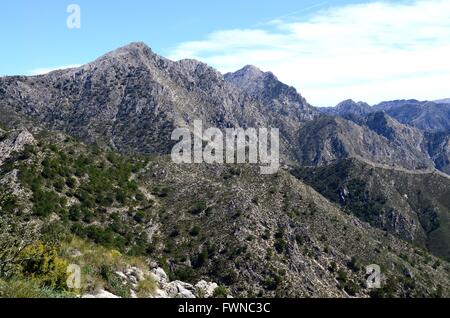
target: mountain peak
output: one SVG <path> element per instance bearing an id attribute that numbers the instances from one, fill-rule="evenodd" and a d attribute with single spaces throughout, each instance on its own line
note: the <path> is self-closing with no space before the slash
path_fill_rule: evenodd
<path id="1" fill-rule="evenodd" d="M 366 106 L 370 107 L 370 105 L 366 103 L 361 101 L 357 102 L 356 102 L 352 99 L 347 99 L 338 104 L 336 107 L 353 106 L 357 106 L 366 107 Z"/>
<path id="2" fill-rule="evenodd" d="M 85 67 L 98 67 L 107 68 L 113 65 L 138 65 L 145 61 L 154 59 L 158 60 L 162 58 L 156 54 L 143 42 L 131 42 L 131 43 L 111 51 L 100 57 L 94 61 L 86 65 Z"/>
<path id="3" fill-rule="evenodd" d="M 235 81 L 245 81 L 247 82 L 252 81 L 256 81 L 264 78 L 264 77 L 267 73 L 264 72 L 255 66 L 251 65 L 247 65 L 241 69 L 237 71 L 232 73 L 228 73 L 223 76 L 227 79 L 229 79 Z"/>
<path id="4" fill-rule="evenodd" d="M 103 56 L 103 57 L 107 57 L 109 58 L 113 57 L 130 56 L 138 58 L 139 57 L 145 56 L 154 55 L 150 47 L 148 47 L 145 43 L 141 42 L 133 42 L 112 51 Z"/>
<path id="5" fill-rule="evenodd" d="M 339 105 L 351 103 L 356 104 L 356 102 L 352 99 L 347 99 L 343 101 L 338 104 Z"/>
<path id="6" fill-rule="evenodd" d="M 340 115 L 351 114 L 364 115 L 372 112 L 372 109 L 370 105 L 364 102 L 356 102 L 352 99 L 348 99 L 340 103 L 334 108 L 331 109 L 332 112 L 339 113 Z"/>
<path id="7" fill-rule="evenodd" d="M 150 47 L 143 42 L 132 42 L 128 44 L 118 48 L 114 51 L 130 52 L 141 51 L 146 51 L 150 50 L 151 51 Z"/>
<path id="8" fill-rule="evenodd" d="M 225 80 L 234 84 L 241 87 L 241 88 L 246 87 L 248 92 L 249 90 L 253 91 L 258 88 L 264 88 L 267 84 L 267 82 L 278 83 L 279 81 L 275 75 L 271 72 L 265 72 L 255 66 L 251 65 L 247 65 L 239 70 L 235 72 L 227 73 L 224 76 Z"/>
<path id="9" fill-rule="evenodd" d="M 265 72 L 252 65 L 248 65 L 233 73 L 228 73 L 223 76 L 225 80 L 250 95 L 260 100 L 264 100 L 270 104 L 271 104 L 272 110 L 277 108 L 281 112 L 286 112 L 288 105 L 292 106 L 291 111 L 296 114 L 301 118 L 305 117 L 304 113 L 300 114 L 297 112 L 306 110 L 309 112 L 314 113 L 306 101 L 297 91 L 294 87 L 284 84 L 271 72 Z"/>
<path id="10" fill-rule="evenodd" d="M 240 72 L 250 74 L 264 74 L 264 72 L 257 67 L 253 65 L 246 65 L 246 66 L 242 68 L 242 69 L 237 72 Z"/>

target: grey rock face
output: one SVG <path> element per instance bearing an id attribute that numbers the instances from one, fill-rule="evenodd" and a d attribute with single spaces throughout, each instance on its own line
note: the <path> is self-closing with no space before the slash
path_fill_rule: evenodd
<path id="1" fill-rule="evenodd" d="M 374 111 L 371 106 L 366 103 L 362 102 L 355 102 L 350 99 L 340 103 L 335 107 L 324 107 L 317 109 L 326 114 L 343 116 L 350 115 L 357 115 L 361 116 L 366 115 Z"/>
<path id="2" fill-rule="evenodd" d="M 426 133 L 425 135 L 427 150 L 430 156 L 435 164 L 436 168 L 450 175 L 450 132 L 437 132 L 435 133 Z"/>
<path id="3" fill-rule="evenodd" d="M 307 103 L 306 99 L 299 94 L 296 89 L 281 82 L 277 78 L 272 72 L 263 72 L 254 66 L 249 65 L 234 73 L 228 73 L 224 75 L 224 79 L 264 105 L 267 111 L 275 111 L 280 115 L 290 115 L 300 120 L 311 119 L 315 117 L 318 113 L 312 106 Z"/>
<path id="4" fill-rule="evenodd" d="M 401 166 L 407 169 L 430 169 L 435 168 L 444 172 L 448 172 L 448 147 L 445 141 L 450 121 L 450 113 L 447 109 L 448 105 L 429 102 L 420 102 L 416 100 L 401 100 L 381 103 L 372 107 L 362 102 L 356 103 L 351 100 L 340 103 L 337 107 L 319 108 L 320 112 L 333 116 L 337 116 L 354 123 L 364 130 L 367 128 L 379 135 L 371 137 L 370 146 L 361 148 L 356 152 L 364 158 L 376 163 Z M 379 137 L 389 144 L 384 146 L 378 141 Z M 373 158 L 379 156 L 374 153 L 370 149 L 381 154 L 381 158 Z M 349 150 L 346 155 L 353 152 Z M 404 159 L 405 164 L 401 163 Z"/>
<path id="5" fill-rule="evenodd" d="M 184 282 L 178 281 L 174 281 L 170 282 L 168 276 L 162 268 L 155 268 L 150 272 L 155 281 L 158 283 L 159 287 L 152 296 L 154 298 L 209 298 L 213 296 L 215 289 L 219 286 L 215 283 L 209 282 L 202 280 L 198 282 L 195 286 Z"/>
<path id="6" fill-rule="evenodd" d="M 195 285 L 196 293 L 199 297 L 208 298 L 214 297 L 213 296 L 215 291 L 218 287 L 219 286 L 215 283 L 207 282 L 203 280 L 202 280 Z"/>
<path id="7" fill-rule="evenodd" d="M 335 107 L 318 108 L 318 110 L 325 114 L 347 118 L 356 121 L 369 114 L 382 111 L 394 118 L 401 123 L 412 126 L 427 132 L 437 132 L 448 131 L 450 128 L 450 102 L 446 99 L 432 102 L 413 100 L 399 100 L 383 102 L 373 106 L 372 107 L 363 102 L 356 103 L 351 100 L 344 101 Z"/>
<path id="8" fill-rule="evenodd" d="M 446 99 L 435 100 L 434 102 L 440 104 L 450 104 L 450 98 L 446 98 Z"/>
<path id="9" fill-rule="evenodd" d="M 360 125 L 338 117 L 325 117 L 307 123 L 300 131 L 298 140 L 300 145 L 298 156 L 300 163 L 306 165 L 326 165 L 337 160 L 351 157 L 381 165 L 396 166 L 408 169 L 434 169 L 434 164 L 426 153 L 423 134 L 416 129 L 402 125 L 388 118 L 381 116 L 373 117 L 364 124 Z"/>
<path id="10" fill-rule="evenodd" d="M 32 134 L 25 129 L 21 131 L 14 131 L 8 134 L 8 133 L 0 131 L 0 166 L 10 157 L 12 153 L 17 152 L 23 151 L 26 145 L 30 145 L 35 143 L 35 140 Z"/>
<path id="11" fill-rule="evenodd" d="M 270 74 L 264 75 L 264 79 L 261 83 L 267 95 L 258 98 L 245 92 L 228 81 L 217 71 L 203 63 L 193 60 L 171 61 L 155 54 L 144 43 L 133 43 L 106 54 L 93 62 L 79 68 L 57 71 L 45 75 L 33 77 L 8 77 L 0 79 L 0 110 L 21 114 L 30 118 L 51 129 L 63 131 L 88 143 L 97 143 L 125 153 L 164 154 L 169 153 L 173 145 L 170 136 L 174 128 L 189 126 L 196 119 L 204 121 L 204 125 L 222 128 L 229 127 L 264 127 L 271 126 L 280 128 L 283 132 L 282 143 L 285 148 L 294 142 L 292 131 L 297 131 L 301 121 L 310 119 L 314 111 L 294 89 L 283 84 Z"/>
<path id="12" fill-rule="evenodd" d="M 101 291 L 100 289 L 97 293 L 93 294 L 87 294 L 82 296 L 81 298 L 87 298 L 85 299 L 91 298 L 95 298 L 106 299 L 121 298 L 107 291 L 102 289 Z"/>
<path id="13" fill-rule="evenodd" d="M 162 268 L 156 268 L 151 271 L 151 272 L 156 282 L 157 282 L 162 285 L 166 284 L 170 281 L 169 280 L 168 276 Z"/>
<path id="14" fill-rule="evenodd" d="M 173 281 L 164 286 L 164 290 L 167 294 L 169 298 L 196 298 L 194 294 L 195 293 L 195 289 L 192 285 L 179 281 Z"/>
<path id="15" fill-rule="evenodd" d="M 431 102 L 412 100 L 398 100 L 400 101 L 384 102 L 374 106 L 374 109 L 384 111 L 403 124 L 407 124 L 428 132 L 435 132 L 450 131 L 450 104 L 446 103 Z"/>

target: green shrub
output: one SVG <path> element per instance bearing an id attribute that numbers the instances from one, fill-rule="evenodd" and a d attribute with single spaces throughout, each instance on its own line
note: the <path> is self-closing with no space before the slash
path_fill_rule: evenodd
<path id="1" fill-rule="evenodd" d="M 143 211 L 139 211 L 135 213 L 134 217 L 133 217 L 136 222 L 140 223 L 144 223 L 146 220 L 146 213 Z"/>
<path id="2" fill-rule="evenodd" d="M 24 276 L 38 279 L 43 285 L 58 290 L 63 290 L 67 289 L 66 281 L 68 277 L 67 272 L 68 262 L 59 257 L 56 248 L 54 247 L 45 246 L 42 242 L 36 242 L 36 243 L 25 248 L 21 253 L 21 257 L 23 260 L 21 264 L 21 271 Z"/>
<path id="3" fill-rule="evenodd" d="M 9 193 L 1 193 L 0 202 L 0 210 L 4 213 L 8 213 L 8 214 L 13 212 L 19 207 L 19 203 L 17 199 L 14 195 L 12 195 Z"/>
<path id="4" fill-rule="evenodd" d="M 194 237 L 199 235 L 200 233 L 200 227 L 196 225 L 197 226 L 192 227 L 192 228 L 189 233 L 190 235 Z"/>
<path id="5" fill-rule="evenodd" d="M 158 187 L 154 187 L 152 191 L 152 194 L 157 195 L 157 196 L 162 198 L 167 196 L 169 192 L 169 188 L 165 186 L 160 186 Z"/>
<path id="6" fill-rule="evenodd" d="M 197 215 L 203 212 L 206 208 L 206 203 L 204 202 L 198 202 L 190 209 L 190 213 L 194 215 Z"/>
<path id="7" fill-rule="evenodd" d="M 69 212 L 69 218 L 70 220 L 75 222 L 80 221 L 83 215 L 83 213 L 81 208 L 82 207 L 78 205 L 74 205 L 70 207 Z"/>
<path id="8" fill-rule="evenodd" d="M 337 265 L 334 261 L 332 263 L 331 261 L 329 268 L 328 266 L 329 271 L 333 273 L 337 271 Z"/>
<path id="9" fill-rule="evenodd" d="M 338 282 L 343 283 L 347 282 L 348 277 L 346 272 L 342 269 L 339 269 L 337 272 L 337 278 Z"/>
<path id="10" fill-rule="evenodd" d="M 174 276 L 176 280 L 178 280 L 186 282 L 195 282 L 199 277 L 196 271 L 190 267 L 186 266 L 184 266 L 177 268 L 174 272 Z"/>
<path id="11" fill-rule="evenodd" d="M 349 280 L 351 281 L 346 282 L 344 286 L 344 290 L 346 291 L 348 295 L 352 296 L 356 296 L 356 295 L 360 290 L 360 286 L 353 281 Z"/>
<path id="12" fill-rule="evenodd" d="M 277 238 L 274 245 L 276 251 L 280 254 L 284 252 L 286 248 L 287 244 L 282 238 Z"/>
<path id="13" fill-rule="evenodd" d="M 261 237 L 263 238 L 261 239 L 268 240 L 270 239 L 270 232 L 267 228 L 262 235 Z"/>
<path id="14" fill-rule="evenodd" d="M 69 188 L 73 189 L 76 185 L 76 179 L 73 177 L 68 177 L 66 180 L 66 184 Z"/>
<path id="15" fill-rule="evenodd" d="M 37 191 L 33 193 L 33 199 L 34 205 L 33 209 L 34 213 L 38 216 L 44 217 L 49 215 L 54 212 L 58 212 L 61 208 L 59 204 L 59 197 L 54 192 L 41 190 L 37 190 Z"/>
<path id="16" fill-rule="evenodd" d="M 223 286 L 220 286 L 215 289 L 213 294 L 213 298 L 227 298 L 227 297 L 229 294 L 229 292 L 227 288 Z"/>
<path id="17" fill-rule="evenodd" d="M 353 256 L 350 261 L 349 261 L 347 265 L 348 265 L 349 269 L 350 269 L 355 272 L 357 272 L 361 270 L 362 266 L 360 260 L 354 256 Z"/>
<path id="18" fill-rule="evenodd" d="M 48 287 L 42 286 L 39 280 L 31 279 L 24 279 L 14 278 L 7 281 L 0 280 L 0 298 L 20 299 L 49 298 L 70 298 L 75 296 L 65 291 L 57 290 Z"/>
<path id="19" fill-rule="evenodd" d="M 267 278 L 266 279 L 264 283 L 265 288 L 270 291 L 274 291 L 278 289 L 278 288 L 282 282 L 282 277 L 274 273 L 269 277 Z"/>
<path id="20" fill-rule="evenodd" d="M 107 229 L 102 229 L 104 228 L 97 226 L 93 225 L 85 228 L 84 231 L 87 237 L 92 240 L 96 243 L 109 247 L 113 245 L 114 240 L 114 236 L 111 230 Z"/>
<path id="21" fill-rule="evenodd" d="M 205 249 L 200 253 L 198 254 L 193 263 L 193 267 L 195 268 L 199 268 L 202 267 L 207 264 L 209 258 L 208 251 L 209 250 Z"/>
<path id="22" fill-rule="evenodd" d="M 64 179 L 60 178 L 56 178 L 54 182 L 53 181 L 53 185 L 56 191 L 58 191 L 60 194 L 64 188 L 64 187 L 65 184 Z"/>
<path id="23" fill-rule="evenodd" d="M 131 286 L 128 284 L 123 282 L 121 278 L 107 265 L 102 265 L 100 269 L 100 274 L 106 283 L 106 289 L 112 293 L 120 297 L 124 298 L 128 298 L 131 296 L 130 291 Z"/>
<path id="24" fill-rule="evenodd" d="M 83 211 L 83 222 L 89 224 L 93 222 L 95 220 L 96 216 L 91 210 L 85 208 L 81 211 Z"/>
<path id="25" fill-rule="evenodd" d="M 116 199 L 119 203 L 124 204 L 125 204 L 127 199 L 126 195 L 123 191 L 119 190 L 116 193 Z"/>

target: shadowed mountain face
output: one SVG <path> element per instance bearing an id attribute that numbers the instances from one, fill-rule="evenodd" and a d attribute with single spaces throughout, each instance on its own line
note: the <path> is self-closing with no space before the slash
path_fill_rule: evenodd
<path id="1" fill-rule="evenodd" d="M 409 148 L 408 154 L 414 153 L 420 157 L 419 161 L 423 163 L 422 167 L 430 167 L 430 159 L 436 168 L 444 172 L 448 173 L 450 147 L 448 143 L 450 135 L 450 109 L 449 105 L 441 102 L 422 102 L 415 100 L 401 100 L 381 103 L 372 107 L 361 102 L 357 103 L 349 100 L 343 102 L 336 107 L 324 108 L 318 108 L 323 113 L 339 117 L 353 122 L 358 125 L 368 128 L 393 143 L 396 150 L 405 150 Z M 408 168 L 412 167 L 410 164 Z"/>
<path id="2" fill-rule="evenodd" d="M 427 150 L 430 156 L 435 164 L 436 168 L 450 175 L 450 132 L 437 132 L 435 133 L 426 133 L 425 135 L 427 143 Z"/>
<path id="3" fill-rule="evenodd" d="M 391 116 L 397 119 L 399 122 L 413 126 L 425 131 L 432 132 L 450 131 L 450 104 L 433 102 L 421 102 L 414 100 L 409 100 L 407 101 L 396 101 L 383 103 L 373 106 L 377 110 L 382 110 L 386 112 Z"/>
<path id="4" fill-rule="evenodd" d="M 434 101 L 435 103 L 442 104 L 450 104 L 450 98 L 445 98 L 447 99 L 443 99 Z"/>
<path id="5" fill-rule="evenodd" d="M 356 103 L 351 100 L 344 101 L 335 107 L 317 108 L 323 113 L 352 119 L 367 115 L 373 112 L 383 111 L 401 123 L 412 126 L 424 131 L 431 132 L 450 131 L 450 103 L 445 99 L 433 102 L 413 100 L 400 100 L 383 102 L 372 107 L 365 103 L 361 102 Z"/>
<path id="6" fill-rule="evenodd" d="M 433 169 L 434 164 L 426 152 L 423 133 L 412 127 L 402 125 L 382 113 L 374 113 L 358 123 L 338 117 L 325 117 L 309 122 L 299 132 L 299 160 L 302 165 L 326 165 L 337 160 L 351 157 L 377 164 L 409 169 Z"/>
<path id="7" fill-rule="evenodd" d="M 294 169 L 293 174 L 314 188 L 329 199 L 366 222 L 397 235 L 404 239 L 426 247 L 435 254 L 450 260 L 450 247 L 448 238 L 450 234 L 450 178 L 434 173 L 416 173 L 377 167 L 355 160 L 341 160 L 334 164 L 319 168 L 311 167 Z"/>

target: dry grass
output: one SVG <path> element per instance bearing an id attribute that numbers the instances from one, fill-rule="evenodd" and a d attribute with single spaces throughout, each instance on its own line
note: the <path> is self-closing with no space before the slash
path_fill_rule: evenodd
<path id="1" fill-rule="evenodd" d="M 108 282 L 102 274 L 105 270 L 111 273 L 122 271 L 131 266 L 141 269 L 144 273 L 147 272 L 147 266 L 144 259 L 136 257 L 125 256 L 116 250 L 111 250 L 104 247 L 83 240 L 78 238 L 73 238 L 70 243 L 64 244 L 61 249 L 61 256 L 70 262 L 69 263 L 78 265 L 81 269 L 81 294 L 90 293 L 100 289 L 104 289 L 108 286 Z M 148 281 L 142 281 L 142 291 L 151 291 L 151 282 L 149 278 Z"/>

